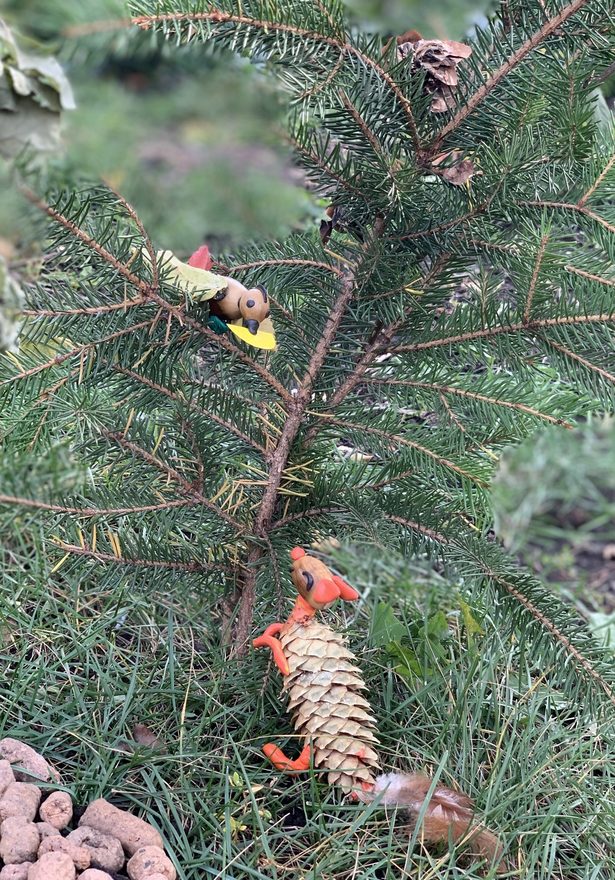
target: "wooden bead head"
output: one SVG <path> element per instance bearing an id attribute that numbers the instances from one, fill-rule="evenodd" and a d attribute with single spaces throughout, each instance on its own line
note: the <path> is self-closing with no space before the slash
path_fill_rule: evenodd
<path id="1" fill-rule="evenodd" d="M 228 321 L 242 320 L 243 325 L 248 329 L 251 334 L 257 335 L 260 323 L 271 314 L 266 287 L 260 286 L 248 289 L 236 279 L 228 278 L 227 288 L 214 296 L 215 306 L 215 313 Z"/>
<path id="2" fill-rule="evenodd" d="M 320 610 L 340 598 L 349 601 L 357 599 L 359 594 L 341 578 L 333 574 L 326 565 L 316 558 L 307 554 L 302 548 L 296 547 L 290 552 L 292 562 L 291 573 L 291 578 L 297 590 L 310 606 L 316 610 Z"/>

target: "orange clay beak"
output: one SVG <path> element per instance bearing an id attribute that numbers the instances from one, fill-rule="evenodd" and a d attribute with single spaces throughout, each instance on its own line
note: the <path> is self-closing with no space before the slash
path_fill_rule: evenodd
<path id="1" fill-rule="evenodd" d="M 324 606 L 334 601 L 340 597 L 340 591 L 338 586 L 331 579 L 322 579 L 316 583 L 316 584 L 311 592 L 311 597 L 312 601 Z"/>

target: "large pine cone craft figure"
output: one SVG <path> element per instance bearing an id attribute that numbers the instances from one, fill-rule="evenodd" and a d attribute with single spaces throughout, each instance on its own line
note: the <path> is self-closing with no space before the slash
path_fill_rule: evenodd
<path id="1" fill-rule="evenodd" d="M 406 808 L 415 819 L 423 811 L 420 833 L 425 841 L 442 842 L 464 839 L 475 854 L 497 864 L 498 871 L 508 870 L 498 838 L 484 827 L 475 823 L 473 803 L 465 794 L 437 785 L 432 793 L 427 807 L 423 809 L 432 781 L 422 774 L 381 774 L 375 721 L 368 702 L 362 693 L 366 687 L 352 653 L 341 636 L 315 619 L 315 613 L 340 598 L 350 602 L 358 598 L 358 593 L 340 577 L 333 574 L 320 560 L 295 547 L 291 552 L 291 578 L 299 594 L 287 622 L 271 624 L 254 642 L 254 647 L 269 647 L 284 679 L 283 690 L 288 696 L 295 727 L 306 743 L 299 757 L 290 760 L 276 744 L 265 744 L 263 751 L 277 769 L 288 772 L 307 771 L 311 765 L 327 772 L 328 782 L 339 787 L 354 799 L 368 802 L 380 797 L 381 802 Z"/>

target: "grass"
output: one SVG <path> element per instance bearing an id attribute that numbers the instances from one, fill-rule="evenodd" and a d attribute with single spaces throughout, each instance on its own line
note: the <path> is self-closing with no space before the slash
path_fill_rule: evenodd
<path id="1" fill-rule="evenodd" d="M 162 832 L 182 879 L 304 878 L 330 880 L 357 878 L 471 878 L 483 876 L 480 866 L 457 868 L 449 851 L 427 852 L 404 831 L 402 821 L 378 808 L 343 803 L 319 775 L 291 779 L 270 770 L 259 752 L 263 743 L 274 737 L 294 750 L 290 722 L 279 699 L 280 681 L 264 652 L 254 652 L 244 661 L 228 662 L 216 645 L 216 626 L 207 609 L 212 599 L 190 589 L 196 584 L 178 582 L 177 594 L 164 594 L 110 590 L 110 575 L 95 567 L 87 580 L 72 581 L 70 561 L 61 567 L 46 555 L 35 531 L 24 535 L 17 520 L 14 533 L 4 538 L 5 581 L 0 596 L 1 636 L 0 731 L 26 740 L 56 764 L 78 805 L 102 795 L 145 816 Z M 447 784 L 458 784 L 475 798 L 481 813 L 505 840 L 514 877 L 596 880 L 613 876 L 615 859 L 607 844 L 615 819 L 612 755 L 607 747 L 609 731 L 557 690 L 535 656 L 491 618 L 492 596 L 467 594 L 426 568 L 408 572 L 407 563 L 360 550 L 340 554 L 339 567 L 362 590 L 362 604 L 333 610 L 327 617 L 334 626 L 346 629 L 369 686 L 369 695 L 378 720 L 386 769 L 429 770 Z M 399 676 L 387 638 L 393 634 L 419 662 L 419 675 Z M 125 745 L 136 722 L 145 724 L 165 742 L 161 752 L 136 745 L 128 753 Z M 272 603 L 259 607 L 258 626 L 263 628 L 273 619 Z M 392 629 L 384 638 L 379 623 L 384 602 Z"/>
<path id="2" fill-rule="evenodd" d="M 493 491 L 497 533 L 507 546 L 591 620 L 591 614 L 604 613 L 615 623 L 615 471 L 615 421 L 593 420 L 571 432 L 541 431 L 518 447 L 508 449 L 502 458 Z"/>

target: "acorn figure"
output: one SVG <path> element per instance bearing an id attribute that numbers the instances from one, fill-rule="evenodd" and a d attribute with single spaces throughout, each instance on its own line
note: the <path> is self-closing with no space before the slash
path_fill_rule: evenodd
<path id="1" fill-rule="evenodd" d="M 156 256 L 166 277 L 177 285 L 187 296 L 192 303 L 208 302 L 210 311 L 209 327 L 217 333 L 229 332 L 250 346 L 271 351 L 276 348 L 275 332 L 270 317 L 270 304 L 266 288 L 261 285 L 248 289 L 236 279 L 211 272 L 212 261 L 207 246 L 201 246 L 192 255 L 187 263 L 182 262 L 170 251 L 158 251 Z M 147 264 L 150 260 L 149 253 L 144 247 L 140 253 Z"/>
<path id="2" fill-rule="evenodd" d="M 259 285 L 254 288 L 248 289 L 236 279 L 226 277 L 227 287 L 217 292 L 210 301 L 210 309 L 213 314 L 228 322 L 241 320 L 243 326 L 254 336 L 258 333 L 260 324 L 271 315 L 266 287 Z"/>

